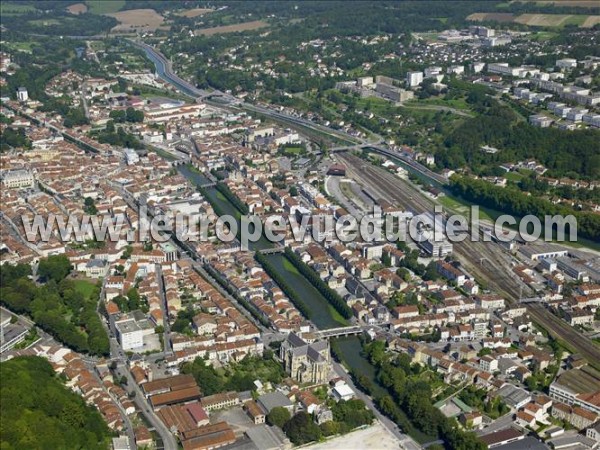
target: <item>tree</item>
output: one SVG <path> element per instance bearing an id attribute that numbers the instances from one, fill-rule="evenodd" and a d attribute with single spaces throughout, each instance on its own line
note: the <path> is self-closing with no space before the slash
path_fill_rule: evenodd
<path id="1" fill-rule="evenodd" d="M 97 213 L 97 209 L 95 205 L 94 199 L 90 197 L 86 197 L 84 201 L 84 212 L 89 215 L 96 215 Z"/>
<path id="2" fill-rule="evenodd" d="M 282 407 L 274 407 L 269 413 L 266 418 L 268 423 L 271 425 L 275 425 L 282 429 L 283 429 L 285 424 L 290 420 L 291 416 L 290 412 L 286 408 Z"/>
<path id="3" fill-rule="evenodd" d="M 59 282 L 68 276 L 72 268 L 71 263 L 65 255 L 53 255 L 41 260 L 38 267 L 38 276 L 44 281 L 52 280 Z"/>
<path id="4" fill-rule="evenodd" d="M 49 362 L 42 358 L 33 356 L 15 358 L 0 364 L 0 377 L 2 384 L 0 391 L 0 403 L 2 407 L 2 448 L 13 449 L 27 448 L 34 449 L 60 448 L 65 450 L 80 449 L 98 450 L 108 448 L 110 439 L 110 432 L 100 413 L 94 407 L 86 405 L 81 397 L 67 389 L 54 372 Z"/>
<path id="5" fill-rule="evenodd" d="M 283 430 L 294 445 L 300 445 L 319 440 L 321 436 L 321 430 L 312 420 L 311 416 L 305 412 L 301 411 L 292 417 L 284 426 Z"/>

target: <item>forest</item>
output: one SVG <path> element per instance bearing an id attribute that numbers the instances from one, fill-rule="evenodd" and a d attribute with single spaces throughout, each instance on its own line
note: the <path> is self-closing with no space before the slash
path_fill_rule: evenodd
<path id="1" fill-rule="evenodd" d="M 577 221 L 577 236 L 589 239 L 595 242 L 600 242 L 600 216 L 591 212 L 576 211 L 570 208 L 555 204 L 538 196 L 529 195 L 514 187 L 502 187 L 496 186 L 483 180 L 453 175 L 450 184 L 451 191 L 457 196 L 486 207 L 519 217 L 531 214 L 539 218 L 543 225 L 546 215 L 560 215 L 564 216 L 573 215 Z M 568 229 L 566 235 L 568 236 Z"/>
<path id="2" fill-rule="evenodd" d="M 278 383 L 285 377 L 285 373 L 280 363 L 273 359 L 273 352 L 266 349 L 263 356 L 247 356 L 239 362 L 233 362 L 224 368 L 216 369 L 202 358 L 197 358 L 192 362 L 184 363 L 181 368 L 181 373 L 193 375 L 197 382 L 203 395 L 211 395 L 222 392 L 231 391 L 241 392 L 255 390 L 254 381 L 258 379 L 263 382 Z"/>
<path id="3" fill-rule="evenodd" d="M 392 419 L 404 430 L 410 429 L 411 423 L 407 422 L 402 411 L 406 414 L 412 423 L 423 432 L 429 435 L 438 436 L 444 440 L 446 449 L 461 450 L 484 450 L 487 446 L 476 438 L 475 434 L 461 430 L 456 426 L 455 419 L 451 419 L 444 416 L 439 409 L 434 406 L 432 400 L 433 396 L 431 386 L 421 372 L 422 368 L 417 365 L 411 365 L 410 358 L 407 354 L 392 356 L 385 352 L 385 341 L 374 341 L 367 343 L 363 343 L 363 352 L 377 369 L 378 382 L 388 391 L 388 395 L 382 396 L 376 399 L 376 404 L 381 412 Z"/>
<path id="4" fill-rule="evenodd" d="M 580 130 L 570 131 L 553 128 L 538 128 L 523 122 L 511 108 L 490 99 L 490 106 L 478 112 L 482 113 L 465 121 L 451 132 L 445 140 L 446 148 L 436 154 L 437 166 L 454 169 L 467 167 L 476 174 L 483 172 L 487 168 L 496 168 L 503 163 L 514 163 L 521 160 L 534 159 L 549 169 L 545 175 L 552 177 L 567 177 L 575 179 L 600 179 L 600 154 L 598 150 L 598 132 L 594 130 Z M 495 147 L 501 150 L 493 155 L 480 151 L 483 145 Z"/>
<path id="5" fill-rule="evenodd" d="M 85 294 L 75 281 L 67 278 L 71 270 L 71 266 L 65 255 L 49 256 L 39 262 L 38 274 L 43 284 L 38 285 L 30 279 L 31 269 L 28 265 L 3 266 L 0 275 L 0 303 L 16 313 L 29 315 L 38 326 L 63 344 L 76 351 L 101 356 L 107 356 L 110 350 L 108 337 L 96 310 L 100 287 L 95 286 L 91 293 Z"/>
<path id="6" fill-rule="evenodd" d="M 19 357 L 0 363 L 0 405 L 0 447 L 7 450 L 28 449 L 44 450 L 49 449 L 84 449 L 89 450 L 109 448 L 110 431 L 98 411 L 85 403 L 81 397 L 67 388 L 55 374 L 49 362 L 38 356 Z"/>

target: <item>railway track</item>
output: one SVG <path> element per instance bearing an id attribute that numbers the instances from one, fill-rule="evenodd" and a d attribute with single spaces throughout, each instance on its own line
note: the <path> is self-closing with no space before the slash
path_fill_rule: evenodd
<path id="1" fill-rule="evenodd" d="M 454 243 L 454 249 L 467 270 L 485 282 L 490 288 L 503 294 L 512 302 L 518 301 L 521 292 L 529 293 L 529 288 L 516 277 L 512 272 L 510 261 L 503 250 L 496 244 L 491 242 L 473 242 L 469 241 Z M 383 169 L 372 165 L 351 154 L 339 154 L 340 159 L 347 165 L 350 175 L 360 181 L 381 198 L 411 210 L 415 213 L 429 212 L 434 213 L 434 202 L 425 197 L 416 189 L 408 183 Z"/>
<path id="2" fill-rule="evenodd" d="M 510 259 L 504 250 L 494 242 L 473 242 L 465 240 L 461 243 L 454 243 L 454 250 L 465 269 L 486 283 L 490 289 L 503 295 L 510 304 L 517 304 L 522 297 L 533 295 L 532 290 L 513 273 Z M 348 153 L 339 153 L 338 157 L 347 166 L 348 176 L 358 181 L 375 195 L 392 203 L 411 210 L 415 213 L 434 212 L 434 203 L 407 182 L 400 179 L 386 170 L 368 163 L 356 156 Z M 533 303 L 525 305 L 532 318 L 554 337 L 563 340 L 593 364 L 600 364 L 600 349 L 588 338 L 554 315 L 542 305 Z"/>
<path id="3" fill-rule="evenodd" d="M 571 346 L 577 352 L 587 359 L 590 364 L 600 370 L 600 349 L 595 343 L 546 309 L 541 303 L 527 304 L 528 311 L 533 318 L 538 323 L 551 335 L 555 338 L 561 339 Z"/>

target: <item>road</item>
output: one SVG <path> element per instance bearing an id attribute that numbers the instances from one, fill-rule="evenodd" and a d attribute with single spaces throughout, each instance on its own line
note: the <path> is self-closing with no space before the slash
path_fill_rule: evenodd
<path id="1" fill-rule="evenodd" d="M 81 99 L 81 103 L 84 109 L 85 117 L 89 120 L 90 117 L 88 104 L 86 96 L 87 90 L 87 85 L 86 81 L 84 81 L 81 86 L 81 93 L 80 97 Z"/>
<path id="2" fill-rule="evenodd" d="M 357 397 L 365 403 L 369 409 L 373 411 L 376 417 L 388 431 L 396 437 L 400 442 L 401 449 L 409 450 L 418 450 L 422 448 L 416 441 L 409 436 L 401 432 L 397 425 L 391 420 L 382 414 L 376 407 L 371 398 L 354 385 L 352 379 L 342 365 L 337 362 L 332 360 L 332 363 L 334 371 L 337 375 L 345 380 L 355 393 Z"/>
<path id="3" fill-rule="evenodd" d="M 136 383 L 133 377 L 126 366 L 123 362 L 118 362 L 115 371 L 119 377 L 125 376 L 127 380 L 127 383 L 125 387 L 128 393 L 134 393 L 134 402 L 147 420 L 160 436 L 163 442 L 164 450 L 178 450 L 177 442 L 175 438 L 160 419 L 156 415 L 145 398 L 141 390 Z"/>
<path id="4" fill-rule="evenodd" d="M 169 355 L 173 352 L 171 340 L 171 335 L 169 315 L 168 306 L 166 298 L 166 294 L 162 272 L 161 264 L 155 264 L 155 273 L 158 285 L 159 285 L 159 294 L 161 298 L 161 309 L 163 317 L 163 326 L 164 330 L 163 335 L 163 343 L 164 341 L 163 351 L 165 355 Z"/>
<path id="5" fill-rule="evenodd" d="M 563 320 L 559 318 L 546 309 L 542 303 L 531 303 L 526 305 L 529 312 L 536 322 L 540 324 L 549 334 L 556 338 L 562 339 L 568 343 L 590 363 L 596 367 L 600 364 L 600 348 L 588 337 L 578 331 Z"/>
<path id="6" fill-rule="evenodd" d="M 107 393 L 113 401 L 116 404 L 123 419 L 125 431 L 128 437 L 130 449 L 134 450 L 137 449 L 134 430 L 132 423 L 130 419 L 122 405 L 118 399 L 110 392 L 106 390 Z M 103 382 L 98 375 L 94 367 L 94 363 L 89 361 L 85 361 L 88 368 L 95 378 L 99 384 L 103 386 Z"/>
<path id="7" fill-rule="evenodd" d="M 503 295 L 510 304 L 516 304 L 520 298 L 532 296 L 532 290 L 513 273 L 510 255 L 497 244 L 483 241 L 473 242 L 468 239 L 459 243 L 454 243 L 454 251 L 465 268 L 488 286 L 491 290 Z M 432 200 L 426 197 L 413 186 L 382 168 L 373 165 L 349 153 L 339 153 L 338 157 L 348 168 L 348 175 L 360 182 L 382 198 L 416 213 L 433 212 L 434 204 Z M 537 323 L 555 337 L 562 339 L 569 344 L 592 364 L 597 364 L 600 359 L 600 349 L 591 340 L 545 309 L 541 304 L 525 304 L 528 311 Z"/>

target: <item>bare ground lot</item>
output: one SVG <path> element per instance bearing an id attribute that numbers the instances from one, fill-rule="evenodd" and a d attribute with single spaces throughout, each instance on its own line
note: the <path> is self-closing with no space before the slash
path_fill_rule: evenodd
<path id="1" fill-rule="evenodd" d="M 600 16 L 595 15 L 597 16 L 588 16 L 581 26 L 583 28 L 591 28 L 600 23 Z"/>
<path id="2" fill-rule="evenodd" d="M 251 31 L 263 28 L 268 27 L 268 23 L 263 21 L 258 20 L 258 21 L 247 22 L 231 25 L 209 28 L 195 30 L 195 35 L 203 35 L 208 36 L 216 34 L 228 33 L 237 32 L 247 31 Z"/>
<path id="3" fill-rule="evenodd" d="M 83 3 L 76 3 L 78 4 L 74 4 L 67 7 L 67 11 L 72 14 L 77 15 L 84 13 L 86 13 L 88 10 L 87 6 Z"/>
<path id="4" fill-rule="evenodd" d="M 106 14 L 108 16 L 116 18 L 121 23 L 111 30 L 113 31 L 119 32 L 128 31 L 132 31 L 138 29 L 155 30 L 163 24 L 164 18 L 153 9 L 138 9 L 134 10 L 130 10 Z"/>
<path id="5" fill-rule="evenodd" d="M 515 17 L 512 13 L 473 13 L 467 17 L 467 20 L 474 21 L 486 21 L 507 22 L 512 22 Z"/>
<path id="6" fill-rule="evenodd" d="M 208 13 L 213 12 L 213 9 L 201 8 L 196 8 L 184 11 L 183 11 L 176 14 L 185 17 L 192 18 L 204 15 Z"/>
<path id="7" fill-rule="evenodd" d="M 581 7 L 593 8 L 598 7 L 598 0 L 524 0 L 527 1 L 532 1 L 537 4 L 558 6 L 558 7 L 562 6 Z M 525 1 L 521 0 L 519 1 Z"/>
<path id="8" fill-rule="evenodd" d="M 375 422 L 372 426 L 352 432 L 343 436 L 339 436 L 329 440 L 304 447 L 303 450 L 336 450 L 340 449 L 349 450 L 362 450 L 366 449 L 387 450 L 395 450 L 399 448 L 399 441 L 378 422 Z"/>

